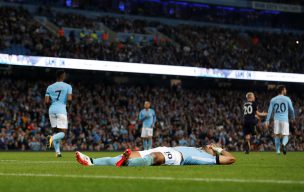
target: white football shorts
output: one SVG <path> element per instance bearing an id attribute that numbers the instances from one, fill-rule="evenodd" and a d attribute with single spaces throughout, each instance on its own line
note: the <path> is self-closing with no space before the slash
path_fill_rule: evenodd
<path id="1" fill-rule="evenodd" d="M 274 134 L 290 135 L 289 134 L 289 123 L 284 121 L 274 120 Z"/>
<path id="2" fill-rule="evenodd" d="M 50 121 L 52 129 L 53 128 L 57 128 L 66 129 L 68 128 L 68 124 L 67 115 L 65 114 L 49 114 Z"/>
<path id="3" fill-rule="evenodd" d="M 141 134 L 142 139 L 143 138 L 152 137 L 153 135 L 153 128 L 144 128 L 143 126 Z"/>

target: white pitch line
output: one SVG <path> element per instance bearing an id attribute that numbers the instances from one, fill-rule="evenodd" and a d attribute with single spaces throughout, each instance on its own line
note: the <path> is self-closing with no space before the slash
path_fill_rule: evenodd
<path id="1" fill-rule="evenodd" d="M 49 177 L 68 178 L 72 178 L 93 179 L 114 179 L 121 180 L 125 179 L 130 180 L 147 180 L 168 181 L 182 181 L 203 182 L 217 182 L 238 183 L 253 183 L 274 184 L 298 184 L 303 185 L 304 181 L 290 180 L 267 180 L 257 179 L 259 180 L 251 179 L 240 179 L 234 178 L 236 179 L 230 178 L 231 179 L 219 178 L 185 178 L 163 177 L 145 177 L 127 176 L 123 176 L 101 175 L 78 175 L 66 174 L 62 175 L 58 174 L 54 174 L 24 173 L 0 173 L 0 176 L 6 176 L 27 177 Z"/>

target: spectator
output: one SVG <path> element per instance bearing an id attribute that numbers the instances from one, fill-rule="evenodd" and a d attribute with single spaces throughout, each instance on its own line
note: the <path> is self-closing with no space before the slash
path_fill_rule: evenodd
<path id="1" fill-rule="evenodd" d="M 40 151 L 41 149 L 41 143 L 37 141 L 38 140 L 34 137 L 33 136 L 32 141 L 30 141 L 28 145 L 29 145 L 30 150 L 36 151 Z"/>
<path id="2" fill-rule="evenodd" d="M 60 27 L 58 31 L 58 37 L 60 38 L 64 38 L 64 34 L 65 34 L 63 27 Z"/>

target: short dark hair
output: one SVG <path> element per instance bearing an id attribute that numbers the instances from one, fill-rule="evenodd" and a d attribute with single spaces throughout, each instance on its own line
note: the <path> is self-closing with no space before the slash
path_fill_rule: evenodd
<path id="1" fill-rule="evenodd" d="M 58 70 L 57 69 L 56 74 L 57 79 L 61 77 L 65 72 L 64 70 Z"/>
<path id="2" fill-rule="evenodd" d="M 287 88 L 283 85 L 279 85 L 278 87 L 277 85 L 277 92 L 278 94 L 282 93 L 283 90 Z"/>

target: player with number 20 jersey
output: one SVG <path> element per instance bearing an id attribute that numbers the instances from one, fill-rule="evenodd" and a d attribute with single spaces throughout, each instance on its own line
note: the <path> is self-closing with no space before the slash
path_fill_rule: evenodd
<path id="1" fill-rule="evenodd" d="M 257 123 L 256 114 L 257 109 L 257 105 L 255 101 L 247 101 L 244 105 L 243 107 L 244 111 L 244 126 L 243 128 L 244 134 L 254 134 L 255 130 L 255 127 Z"/>
<path id="2" fill-rule="evenodd" d="M 271 115 L 274 114 L 274 127 L 276 154 L 280 154 L 281 141 L 281 137 L 283 137 L 282 141 L 283 149 L 283 154 L 286 155 L 286 146 L 288 142 L 289 138 L 288 139 L 289 133 L 289 116 L 290 114 L 292 120 L 296 119 L 295 118 L 294 109 L 290 98 L 286 96 L 287 92 L 287 90 L 285 86 L 281 85 L 277 88 L 278 95 L 271 99 L 265 124 L 266 128 L 268 128 Z"/>
<path id="3" fill-rule="evenodd" d="M 248 155 L 251 147 L 250 141 L 251 139 L 251 135 L 254 135 L 255 133 L 257 121 L 257 118 L 268 115 L 264 112 L 260 113 L 258 110 L 258 107 L 255 100 L 255 96 L 253 92 L 249 92 L 246 94 L 246 98 L 247 100 L 243 107 L 244 113 L 244 117 L 243 134 L 245 138 L 244 145 L 245 153 Z"/>

